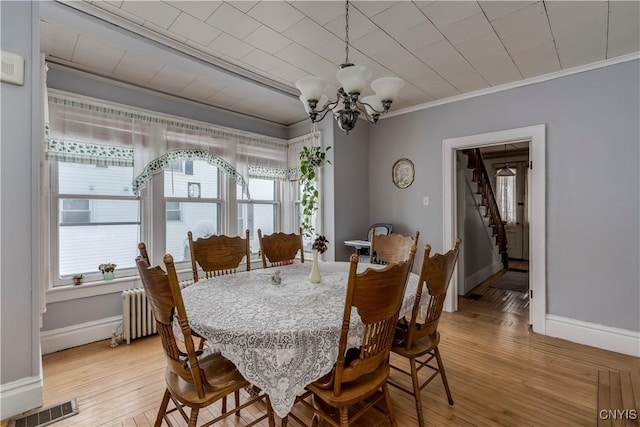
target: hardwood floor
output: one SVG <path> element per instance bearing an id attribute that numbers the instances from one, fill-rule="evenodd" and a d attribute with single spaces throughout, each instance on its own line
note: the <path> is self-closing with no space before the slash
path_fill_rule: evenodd
<path id="1" fill-rule="evenodd" d="M 443 313 L 440 330 L 442 337 L 440 348 L 455 403 L 449 407 L 441 381 L 437 379 L 422 391 L 426 424 L 430 426 L 595 426 L 598 422 L 598 380 L 600 371 L 627 372 L 632 376 L 640 375 L 640 359 L 531 333 L 527 325 L 527 308 L 521 293 L 491 288 L 489 280 L 473 291 L 482 294 L 480 300 L 460 299 L 460 313 Z M 71 426 L 152 426 L 164 389 L 163 373 L 165 364 L 158 336 L 135 340 L 132 344 L 110 348 L 107 340 L 47 355 L 43 357 L 45 407 L 72 398 L 77 398 L 79 414 L 56 423 L 56 427 Z M 391 387 L 392 398 L 399 427 L 416 427 L 417 423 L 413 398 Z M 232 416 L 223 426 L 244 425 L 261 407 L 242 412 L 241 420 Z M 359 420 L 358 427 L 369 427 L 374 421 L 376 413 Z M 397 381 L 410 385 L 402 374 L 391 373 Z M 296 407 L 295 411 L 308 419 L 308 415 Z M 175 425 L 185 425 L 177 417 Z M 204 413 L 202 422 L 212 415 Z"/>

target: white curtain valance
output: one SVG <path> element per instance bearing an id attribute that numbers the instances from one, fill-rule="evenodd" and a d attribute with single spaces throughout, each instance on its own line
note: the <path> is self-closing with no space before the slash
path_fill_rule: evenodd
<path id="1" fill-rule="evenodd" d="M 106 165 L 113 166 L 126 166 L 130 167 L 134 165 L 134 150 L 131 148 L 119 147 L 73 141 L 66 141 L 49 138 L 48 143 L 47 156 L 49 160 L 78 163 Z"/>
<path id="2" fill-rule="evenodd" d="M 189 149 L 173 150 L 155 159 L 146 165 L 141 174 L 136 177 L 133 182 L 133 189 L 134 194 L 138 194 L 141 188 L 145 186 L 151 179 L 154 174 L 158 173 L 171 166 L 172 163 L 179 160 L 200 160 L 205 161 L 210 164 L 216 166 L 229 176 L 229 178 L 233 180 L 242 187 L 244 194 L 249 198 L 249 192 L 247 183 L 243 177 L 237 172 L 235 168 L 223 159 L 205 150 Z"/>

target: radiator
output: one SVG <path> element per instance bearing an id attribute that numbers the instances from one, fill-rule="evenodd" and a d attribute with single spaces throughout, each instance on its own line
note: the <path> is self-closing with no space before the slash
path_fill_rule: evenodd
<path id="1" fill-rule="evenodd" d="M 129 345 L 131 340 L 143 337 L 157 333 L 157 328 L 151 307 L 148 302 L 144 288 L 135 288 L 122 291 L 123 334 L 122 337 Z M 193 284 L 192 280 L 180 282 L 180 288 L 183 289 Z"/>

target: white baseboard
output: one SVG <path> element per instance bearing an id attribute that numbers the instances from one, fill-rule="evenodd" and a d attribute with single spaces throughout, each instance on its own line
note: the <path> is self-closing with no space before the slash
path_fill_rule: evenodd
<path id="1" fill-rule="evenodd" d="M 548 314 L 546 317 L 546 335 L 559 338 L 578 343 L 633 356 L 640 357 L 640 332 L 631 331 L 562 317 Z"/>
<path id="2" fill-rule="evenodd" d="M 44 331 L 40 334 L 42 354 L 47 354 L 85 344 L 110 338 L 112 336 L 112 332 L 118 328 L 122 322 L 122 315 L 113 317 L 71 326 L 48 331 Z"/>
<path id="3" fill-rule="evenodd" d="M 34 376 L 20 379 L 10 383 L 0 385 L 0 419 L 4 420 L 43 405 L 43 380 L 41 376 Z"/>
<path id="4" fill-rule="evenodd" d="M 503 265 L 501 261 L 499 261 L 487 266 L 475 273 L 465 279 L 464 284 L 464 292 L 458 294 L 463 295 L 465 294 L 484 281 L 492 275 L 503 269 Z"/>

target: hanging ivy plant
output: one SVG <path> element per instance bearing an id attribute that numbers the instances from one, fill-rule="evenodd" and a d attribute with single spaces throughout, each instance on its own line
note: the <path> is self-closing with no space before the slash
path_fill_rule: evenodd
<path id="1" fill-rule="evenodd" d="M 318 210 L 318 202 L 319 192 L 315 185 L 318 169 L 326 163 L 331 163 L 327 158 L 327 153 L 331 147 L 323 148 L 319 146 L 306 147 L 305 145 L 300 153 L 299 157 L 300 161 L 300 179 L 302 186 L 302 196 L 301 200 L 302 220 L 301 224 L 305 237 L 310 238 L 315 235 L 315 228 L 313 227 L 312 220 L 313 214 Z"/>

